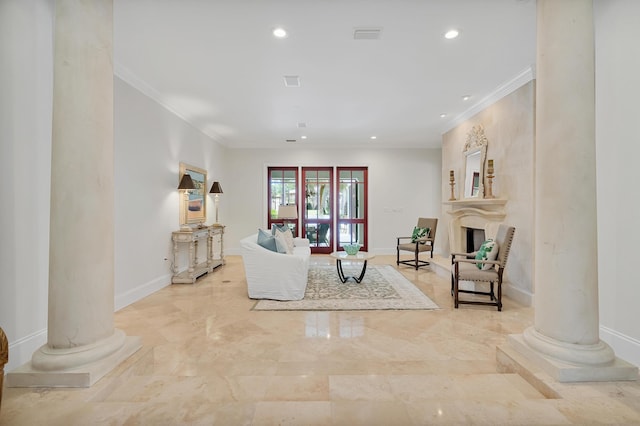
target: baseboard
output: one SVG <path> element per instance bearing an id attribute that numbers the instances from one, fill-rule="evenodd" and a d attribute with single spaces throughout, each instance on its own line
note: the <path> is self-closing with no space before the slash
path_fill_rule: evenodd
<path id="1" fill-rule="evenodd" d="M 510 283 L 503 283 L 503 294 L 507 297 L 513 300 L 522 305 L 527 306 L 533 306 L 534 295 L 526 291 L 514 286 Z"/>
<path id="2" fill-rule="evenodd" d="M 159 277 L 149 282 L 132 289 L 121 295 L 115 296 L 115 312 L 137 301 L 142 299 L 171 284 L 171 275 L 167 274 Z"/>
<path id="3" fill-rule="evenodd" d="M 47 342 L 47 328 L 44 328 L 9 344 L 9 360 L 5 367 L 5 373 L 13 370 L 30 361 L 34 352 Z"/>
<path id="4" fill-rule="evenodd" d="M 601 339 L 611 346 L 617 357 L 637 366 L 640 366 L 640 341 L 630 337 L 604 326 L 600 325 L 599 330 Z"/>

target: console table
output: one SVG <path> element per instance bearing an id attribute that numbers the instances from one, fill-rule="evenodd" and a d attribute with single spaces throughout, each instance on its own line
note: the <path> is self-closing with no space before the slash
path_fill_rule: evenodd
<path id="1" fill-rule="evenodd" d="M 173 249 L 172 278 L 172 283 L 195 283 L 197 278 L 212 271 L 219 266 L 224 265 L 224 250 L 223 243 L 224 225 L 210 225 L 186 231 L 182 230 L 172 232 Z M 179 259 L 180 249 L 188 249 L 188 264 L 186 270 L 180 271 L 179 265 Z M 206 259 L 201 262 L 198 258 L 198 246 L 206 242 Z M 218 247 L 214 254 L 214 245 Z"/>

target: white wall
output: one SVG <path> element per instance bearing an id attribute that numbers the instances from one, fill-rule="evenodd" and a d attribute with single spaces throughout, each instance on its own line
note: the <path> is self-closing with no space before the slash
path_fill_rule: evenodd
<path id="1" fill-rule="evenodd" d="M 532 305 L 534 289 L 534 224 L 534 202 L 533 198 L 534 176 L 535 110 L 535 81 L 529 81 L 443 135 L 443 159 L 442 188 L 448 187 L 448 170 L 454 170 L 456 178 L 456 198 L 462 199 L 461 183 L 464 167 L 464 148 L 468 134 L 473 126 L 483 125 L 488 142 L 487 151 L 487 159 L 493 159 L 495 166 L 495 177 L 493 181 L 493 195 L 507 200 L 505 207 L 506 216 L 503 222 L 516 228 L 514 239 L 505 274 L 505 280 L 508 284 L 504 290 L 507 296 L 525 305 Z M 448 212 L 451 206 L 443 205 L 443 224 L 449 226 L 451 221 Z M 448 200 L 451 191 L 443 194 L 443 201 Z M 449 249 L 448 242 L 445 249 Z"/>
<path id="2" fill-rule="evenodd" d="M 207 183 L 208 189 L 214 180 L 220 180 L 226 193 L 225 178 L 222 172 L 225 149 L 156 102 L 116 77 L 114 82 L 115 102 L 115 307 L 119 309 L 169 284 L 171 277 L 170 267 L 172 257 L 171 232 L 179 229 L 179 194 L 177 190 L 180 161 L 207 170 Z M 212 196 L 207 193 L 207 224 L 215 222 L 215 210 Z"/>
<path id="3" fill-rule="evenodd" d="M 9 371 L 29 361 L 34 351 L 47 341 L 50 174 L 51 154 L 53 42 L 52 38 L 53 0 L 8 0 L 0 2 L 0 178 L 0 198 L 3 204 L 0 213 L 0 270 L 3 278 L 0 284 L 0 325 L 8 336 L 10 359 L 4 371 Z M 225 179 L 222 170 L 224 148 L 116 77 L 115 88 L 115 307 L 120 308 L 145 296 L 170 283 L 169 261 L 171 232 L 179 227 L 177 183 L 180 161 L 207 169 L 209 181 Z M 214 211 L 212 199 L 208 197 L 208 223 L 213 223 Z"/>
<path id="4" fill-rule="evenodd" d="M 34 351 L 46 342 L 48 302 L 49 218 L 52 106 L 52 26 L 53 0 L 0 0 L 0 198 L 2 205 L 0 209 L 0 270 L 2 274 L 0 285 L 0 325 L 6 333 L 10 343 L 8 371 L 29 359 Z"/>
<path id="5" fill-rule="evenodd" d="M 638 304 L 640 300 L 640 282 L 636 268 L 636 261 L 640 239 L 640 230 L 637 223 L 640 216 L 638 180 L 635 174 L 640 153 L 640 134 L 636 128 L 638 117 L 640 93 L 640 47 L 637 42 L 640 38 L 640 28 L 637 24 L 640 13 L 640 3 L 636 0 L 597 0 L 595 4 L 596 60 L 596 137 L 597 167 L 599 287 L 601 338 L 609 343 L 620 357 L 640 366 L 640 318 L 638 314 Z"/>
<path id="6" fill-rule="evenodd" d="M 440 217 L 440 185 L 441 149 L 379 149 L 371 148 L 338 150 L 334 149 L 309 149 L 302 146 L 293 145 L 289 148 L 261 150 L 228 149 L 226 159 L 226 181 L 222 182 L 225 192 L 221 201 L 221 222 L 227 225 L 225 241 L 225 254 L 239 254 L 239 239 L 256 232 L 258 227 L 266 226 L 267 213 L 266 208 L 266 167 L 271 166 L 367 166 L 369 185 L 369 250 L 378 253 L 396 253 L 396 236 L 409 236 L 419 216 Z M 437 241 L 447 235 L 438 228 Z M 440 247 L 436 241 L 435 252 Z"/>

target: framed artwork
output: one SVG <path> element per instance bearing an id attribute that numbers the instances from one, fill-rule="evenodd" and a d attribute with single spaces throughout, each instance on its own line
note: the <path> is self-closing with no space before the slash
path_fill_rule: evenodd
<path id="1" fill-rule="evenodd" d="M 189 174 L 196 188 L 188 191 L 188 202 L 183 195 L 180 198 L 180 208 L 181 216 L 186 210 L 186 220 L 180 223 L 195 224 L 204 223 L 206 220 L 206 199 L 207 171 L 203 169 L 193 166 L 181 162 L 178 180 L 179 183 L 184 174 Z M 185 207 L 185 202 L 189 203 Z"/>

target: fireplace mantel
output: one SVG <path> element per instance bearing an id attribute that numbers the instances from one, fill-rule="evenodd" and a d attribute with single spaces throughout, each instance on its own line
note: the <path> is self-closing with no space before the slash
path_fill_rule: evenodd
<path id="1" fill-rule="evenodd" d="M 505 206 L 508 200 L 503 198 L 494 198 L 486 199 L 475 198 L 469 199 L 446 201 L 442 204 L 450 206 L 447 212 L 451 217 L 449 225 L 449 235 L 451 251 L 458 252 L 462 251 L 466 246 L 466 238 L 463 229 L 467 228 L 484 229 L 487 237 L 493 237 L 499 224 L 505 219 L 506 215 Z"/>
<path id="2" fill-rule="evenodd" d="M 442 203 L 446 205 L 451 205 L 457 207 L 467 207 L 490 206 L 503 206 L 507 203 L 508 199 L 494 198 L 488 198 L 484 199 L 475 198 L 463 199 L 460 200 L 446 201 Z"/>

